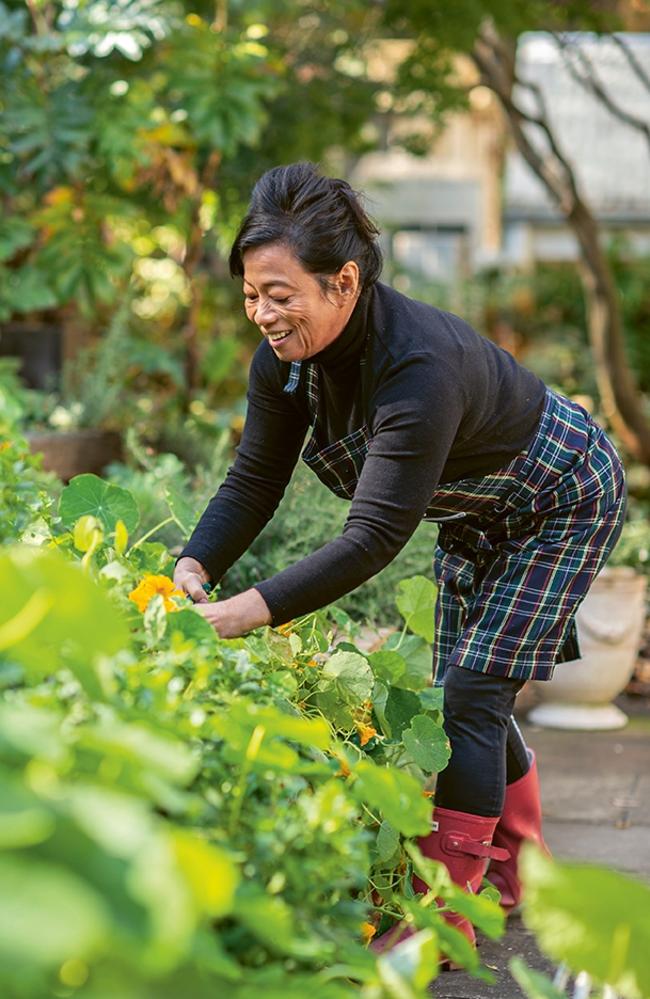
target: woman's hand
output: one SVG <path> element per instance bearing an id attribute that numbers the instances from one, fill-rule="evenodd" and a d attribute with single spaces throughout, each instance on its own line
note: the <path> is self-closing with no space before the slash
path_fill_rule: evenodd
<path id="1" fill-rule="evenodd" d="M 210 583 L 210 577 L 202 564 L 192 557 L 182 557 L 177 563 L 174 571 L 173 580 L 176 587 L 186 593 L 194 602 L 199 604 L 208 603 L 208 597 L 203 587 L 203 583 Z"/>
<path id="2" fill-rule="evenodd" d="M 271 614 L 267 605 L 262 596 L 256 589 L 252 588 L 236 596 L 222 601 L 212 602 L 204 602 L 197 608 L 215 629 L 221 638 L 235 638 L 245 634 L 256 628 L 271 623 Z"/>

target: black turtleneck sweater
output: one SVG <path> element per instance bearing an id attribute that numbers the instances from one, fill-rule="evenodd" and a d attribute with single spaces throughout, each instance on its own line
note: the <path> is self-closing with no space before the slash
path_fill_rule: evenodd
<path id="1" fill-rule="evenodd" d="M 367 423 L 372 440 L 342 534 L 293 565 L 256 586 L 270 610 L 275 625 L 328 604 L 363 583 L 391 561 L 408 540 L 422 518 L 438 484 L 496 471 L 527 446 L 535 431 L 544 404 L 545 386 L 538 378 L 456 316 L 415 301 L 380 283 L 360 297 L 346 328 L 333 343 L 309 360 L 319 365 L 321 390 L 316 428 L 320 448 Z M 234 465 L 204 512 L 181 556 L 196 557 L 216 583 L 259 533 L 276 510 L 299 456 L 309 424 L 304 363 L 297 393 L 284 393 L 290 366 L 278 359 L 267 342 L 262 341 L 251 363 L 246 422 Z M 365 365 L 359 365 L 365 344 Z"/>

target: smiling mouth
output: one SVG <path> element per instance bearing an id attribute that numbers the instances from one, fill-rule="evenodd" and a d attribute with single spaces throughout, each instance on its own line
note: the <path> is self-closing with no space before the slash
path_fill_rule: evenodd
<path id="1" fill-rule="evenodd" d="M 271 334 L 268 334 L 268 339 L 270 340 L 271 344 L 276 345 L 282 342 L 291 335 L 292 331 L 289 330 Z"/>

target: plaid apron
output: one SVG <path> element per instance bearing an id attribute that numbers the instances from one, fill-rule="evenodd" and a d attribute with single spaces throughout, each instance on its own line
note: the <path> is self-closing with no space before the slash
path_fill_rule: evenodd
<path id="1" fill-rule="evenodd" d="M 453 664 L 489 674 L 522 679 L 550 679 L 556 663 L 580 658 L 575 619 L 577 609 L 617 541 L 625 519 L 626 491 L 623 465 L 609 438 L 584 408 L 547 388 L 543 411 L 531 444 L 497 472 L 438 485 L 423 518 L 440 524 L 432 567 L 438 587 L 435 615 L 434 684 L 441 685 L 447 666 Z M 319 397 L 317 365 L 308 364 L 306 386 L 313 433 L 301 457 L 327 487 L 340 497 L 351 500 L 372 438 L 366 425 L 321 450 L 314 434 Z M 292 370 L 287 392 L 297 389 L 299 367 Z"/>

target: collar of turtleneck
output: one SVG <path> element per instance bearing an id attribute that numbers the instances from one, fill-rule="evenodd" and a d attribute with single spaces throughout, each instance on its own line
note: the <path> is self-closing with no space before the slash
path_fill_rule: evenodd
<path id="1" fill-rule="evenodd" d="M 358 367 L 358 363 L 364 348 L 367 332 L 368 314 L 371 295 L 371 289 L 365 289 L 359 296 L 352 313 L 345 327 L 334 341 L 321 351 L 310 358 L 310 362 L 315 362 L 322 368 L 330 378 L 338 378 Z"/>

